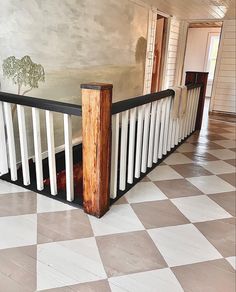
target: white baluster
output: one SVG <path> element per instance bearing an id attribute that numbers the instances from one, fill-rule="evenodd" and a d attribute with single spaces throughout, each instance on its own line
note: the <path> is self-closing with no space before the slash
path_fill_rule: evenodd
<path id="1" fill-rule="evenodd" d="M 189 92 L 188 90 L 187 104 L 186 111 L 184 116 L 183 131 L 182 139 L 185 139 L 183 138 L 187 137 L 189 123 L 190 115 L 190 104 L 192 92 L 192 90 L 190 90 Z"/>
<path id="2" fill-rule="evenodd" d="M 163 149 L 162 151 L 164 155 L 167 153 L 167 143 L 169 132 L 170 128 L 169 130 L 170 116 L 170 109 L 172 98 L 173 97 L 167 97 L 167 102 L 165 118 L 165 123 L 164 134 L 163 145 Z"/>
<path id="3" fill-rule="evenodd" d="M 53 113 L 49 111 L 46 111 L 46 126 L 47 134 L 48 154 L 49 169 L 50 179 L 50 186 L 52 196 L 57 194 L 57 179 L 56 170 L 55 151 L 54 133 L 53 118 Z"/>
<path id="4" fill-rule="evenodd" d="M 158 158 L 161 159 L 163 155 L 164 150 L 163 145 L 164 147 L 164 133 L 165 127 L 166 113 L 168 101 L 168 98 L 165 98 L 162 105 L 161 119 L 161 123 L 160 138 L 158 153 Z"/>
<path id="5" fill-rule="evenodd" d="M 158 159 L 158 153 L 160 137 L 160 133 L 161 119 L 161 111 L 163 102 L 163 98 L 162 100 L 159 100 L 157 104 L 156 117 L 155 132 L 154 137 L 154 141 L 153 158 L 153 163 L 157 163 Z"/>
<path id="6" fill-rule="evenodd" d="M 135 177 L 138 178 L 140 177 L 141 163 L 141 154 L 142 148 L 143 130 L 143 124 L 144 110 L 144 106 L 142 106 L 138 108 L 138 127 L 137 131 L 136 148 L 135 166 Z"/>
<path id="7" fill-rule="evenodd" d="M 5 126 L 3 108 L 3 104 L 4 103 L 0 102 L 0 142 L 1 140 L 0 147 L 0 176 L 5 174 L 8 173 L 8 167 L 7 152 L 6 135 L 5 130 Z"/>
<path id="8" fill-rule="evenodd" d="M 149 140 L 148 157 L 148 167 L 152 167 L 153 161 L 153 155 L 154 141 L 155 135 L 154 137 L 155 131 L 156 118 L 157 108 L 157 101 L 156 101 L 152 103 L 151 116 L 150 129 Z"/>
<path id="9" fill-rule="evenodd" d="M 126 187 L 126 179 L 127 161 L 127 145 L 128 127 L 128 122 L 129 112 L 128 110 L 122 113 L 122 119 L 121 138 L 121 142 L 120 161 L 120 181 L 119 186 L 120 190 L 124 191 Z"/>
<path id="10" fill-rule="evenodd" d="M 197 115 L 198 107 L 200 94 L 201 88 L 198 88 L 197 90 L 197 94 L 195 104 L 194 120 L 193 127 L 193 132 L 195 129 L 195 127 Z"/>
<path id="11" fill-rule="evenodd" d="M 30 183 L 29 165 L 28 156 L 27 136 L 26 132 L 25 115 L 24 107 L 20 105 L 17 105 L 17 116 L 18 116 L 19 132 L 20 146 L 22 165 L 23 181 L 24 185 L 29 185 Z"/>
<path id="12" fill-rule="evenodd" d="M 176 126 L 175 135 L 175 139 L 174 142 L 175 140 L 175 145 L 173 146 L 178 145 L 180 137 L 180 116 L 176 121 Z"/>
<path id="13" fill-rule="evenodd" d="M 194 89 L 193 92 L 193 94 L 191 98 L 191 104 L 190 117 L 190 121 L 189 126 L 188 135 L 192 132 L 192 128 L 194 115 L 194 104 L 196 96 L 196 89 Z"/>
<path id="14" fill-rule="evenodd" d="M 110 193 L 110 197 L 114 199 L 117 195 L 117 190 L 118 170 L 118 164 L 119 144 L 119 130 L 120 132 L 119 123 L 119 114 L 116 114 L 116 115 L 112 117 L 112 147 L 111 173 L 111 178 Z"/>
<path id="15" fill-rule="evenodd" d="M 174 121 L 171 115 L 171 110 L 174 102 L 173 97 L 170 99 L 170 103 L 169 118 L 168 134 L 167 141 L 167 151 L 170 151 L 171 149 L 171 144 L 172 138 L 174 135 Z"/>
<path id="16" fill-rule="evenodd" d="M 128 162 L 128 183 L 132 184 L 133 183 L 134 175 L 134 154 L 135 142 L 135 138 L 136 124 L 137 120 L 136 118 L 137 108 L 134 108 L 130 110 L 130 122 L 129 143 Z"/>
<path id="17" fill-rule="evenodd" d="M 65 114 L 64 114 L 64 126 L 65 146 L 65 150 L 66 178 L 66 196 L 68 201 L 72 202 L 74 199 L 74 185 L 73 166 L 73 153 L 72 149 L 73 145 L 72 144 L 72 124 L 71 115 Z"/>
<path id="18" fill-rule="evenodd" d="M 41 141 L 40 122 L 40 118 L 39 109 L 33 108 L 32 109 L 32 115 L 33 127 L 34 145 L 35 159 L 36 177 L 37 189 L 41 191 L 44 187 L 43 180 L 43 176 L 42 157 Z"/>
<path id="19" fill-rule="evenodd" d="M 188 136 L 191 132 L 192 123 L 193 113 L 193 108 L 194 104 L 193 100 L 194 102 L 195 88 L 192 92 L 191 96 L 190 97 L 190 103 L 189 118 L 189 122 L 187 134 L 186 136 Z"/>
<path id="20" fill-rule="evenodd" d="M 148 146 L 149 139 L 150 121 L 150 115 L 151 103 L 145 105 L 145 110 L 144 127 L 143 141 L 142 154 L 141 170 L 144 174 L 146 172 L 147 168 L 147 164 Z"/>
<path id="21" fill-rule="evenodd" d="M 6 126 L 7 137 L 7 141 L 9 158 L 10 171 L 11 175 L 11 179 L 12 181 L 16 181 L 17 179 L 17 175 L 16 156 L 15 143 L 14 134 L 12 117 L 12 113 L 11 104 L 4 102 L 4 110 Z"/>

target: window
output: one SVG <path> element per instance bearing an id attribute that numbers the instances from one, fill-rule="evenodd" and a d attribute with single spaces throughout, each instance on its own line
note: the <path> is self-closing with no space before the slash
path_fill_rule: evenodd
<path id="1" fill-rule="evenodd" d="M 220 36 L 218 33 L 217 35 L 212 33 L 212 35 L 210 32 L 209 37 L 210 37 L 209 42 L 208 59 L 207 57 L 206 71 L 210 72 L 209 73 L 209 80 L 213 80 L 214 76 L 214 74 L 216 63 L 217 56 L 219 43 L 220 37 Z"/>

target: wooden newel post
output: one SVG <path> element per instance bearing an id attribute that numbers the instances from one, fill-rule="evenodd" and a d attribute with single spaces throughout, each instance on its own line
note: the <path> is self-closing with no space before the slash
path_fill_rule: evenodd
<path id="1" fill-rule="evenodd" d="M 110 84 L 90 83 L 81 85 L 82 91 L 82 129 L 83 161 L 83 197 L 84 211 L 89 214 L 93 215 L 100 218 L 102 216 L 109 210 L 110 192 L 111 144 L 111 117 L 112 95 L 112 90 L 113 86 Z"/>
<path id="2" fill-rule="evenodd" d="M 197 112 L 197 116 L 196 121 L 195 130 L 201 130 L 202 121 L 203 117 L 205 100 L 206 91 L 207 87 L 208 77 L 209 72 L 200 72 L 192 71 L 188 71 L 187 70 L 186 75 L 185 85 L 190 84 L 202 84 L 202 86 L 200 92 L 198 108 Z"/>

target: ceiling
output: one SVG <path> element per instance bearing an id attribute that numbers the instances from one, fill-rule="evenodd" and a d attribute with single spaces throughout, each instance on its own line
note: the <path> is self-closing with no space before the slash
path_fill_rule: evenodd
<path id="1" fill-rule="evenodd" d="M 198 20 L 221 19 L 235 19 L 235 4 L 236 0 L 143 0 L 143 1 L 156 7 L 161 11 L 167 14 L 175 16 L 180 19 L 189 20 Z"/>

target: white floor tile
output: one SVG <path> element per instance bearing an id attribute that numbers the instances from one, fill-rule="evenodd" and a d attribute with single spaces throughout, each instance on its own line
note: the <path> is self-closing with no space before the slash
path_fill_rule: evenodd
<path id="1" fill-rule="evenodd" d="M 145 229 L 144 228 L 142 224 L 134 212 L 130 205 L 113 205 L 109 212 L 105 214 L 102 218 L 98 219 L 92 216 L 89 216 L 89 218 L 92 228 L 94 232 L 95 236 L 120 233 L 141 230 Z"/>
<path id="2" fill-rule="evenodd" d="M 30 191 L 26 189 L 13 184 L 7 182 L 2 180 L 0 180 L 0 195 L 3 194 L 12 193 L 23 192 L 27 192 Z"/>
<path id="3" fill-rule="evenodd" d="M 206 161 L 200 165 L 203 167 L 207 170 L 214 174 L 235 173 L 235 167 L 221 160 L 217 160 L 219 161 Z"/>
<path id="4" fill-rule="evenodd" d="M 0 249 L 4 249 L 23 246 L 32 245 L 36 244 L 37 238 L 37 216 L 36 214 L 32 214 L 30 215 L 23 215 L 17 216 L 1 217 L 0 220 Z"/>
<path id="5" fill-rule="evenodd" d="M 132 274 L 118 277 L 110 278 L 109 282 L 112 292 L 120 292 L 124 291 L 135 292 L 142 292 L 146 291 L 151 292 L 182 292 L 184 291 L 173 273 L 170 269 L 159 269 L 161 270 L 156 270 L 139 273 Z"/>
<path id="6" fill-rule="evenodd" d="M 153 181 L 170 180 L 175 179 L 179 179 L 183 178 L 180 174 L 175 171 L 174 169 L 167 165 L 163 165 L 165 166 L 159 166 L 157 167 L 148 174 L 148 177 Z"/>
<path id="7" fill-rule="evenodd" d="M 228 149 L 219 149 L 215 150 L 206 150 L 206 151 L 219 159 L 224 160 L 230 159 L 234 159 L 236 157 L 236 153 Z"/>
<path id="8" fill-rule="evenodd" d="M 236 269 L 236 256 L 234 256 L 230 257 L 226 258 L 226 259 L 231 265 L 234 269 L 235 271 Z"/>
<path id="9" fill-rule="evenodd" d="M 165 163 L 169 165 L 173 165 L 182 164 L 192 163 L 193 161 L 181 153 L 174 153 L 172 154 L 164 160 Z"/>
<path id="10" fill-rule="evenodd" d="M 95 238 L 87 238 L 85 239 L 75 240 L 38 245 L 37 256 L 38 261 L 37 266 L 37 289 L 40 290 L 59 287 L 104 279 L 107 277 L 102 263 L 96 243 Z"/>
<path id="11" fill-rule="evenodd" d="M 75 207 L 68 205 L 54 199 L 51 199 L 45 196 L 38 194 L 37 197 L 37 213 L 54 212 L 61 211 L 77 209 Z"/>
<path id="12" fill-rule="evenodd" d="M 206 196 L 193 196 L 195 197 L 190 197 L 178 198 L 170 200 L 175 204 L 175 205 L 184 215 L 186 217 L 192 222 L 201 222 L 220 219 L 225 218 L 231 218 L 232 216 L 216 203 Z"/>
<path id="13" fill-rule="evenodd" d="M 161 190 L 152 182 L 141 182 L 136 185 L 129 191 L 125 194 L 125 197 L 129 203 L 134 203 L 150 201 L 161 200 L 167 199 L 167 198 Z"/>
<path id="14" fill-rule="evenodd" d="M 235 190 L 235 188 L 231 185 L 220 178 L 214 175 L 210 176 L 205 176 L 188 178 L 186 179 L 190 182 L 205 194 L 211 194 L 225 192 L 230 192 Z"/>
<path id="15" fill-rule="evenodd" d="M 213 142 L 225 148 L 235 148 L 236 146 L 236 141 L 234 140 L 216 140 Z"/>
<path id="16" fill-rule="evenodd" d="M 170 267 L 183 265 L 216 259 L 223 257 L 220 254 L 209 242 L 201 233 L 196 227 L 191 224 L 186 224 L 188 225 L 183 225 L 171 227 L 167 227 L 149 230 L 148 232 L 161 253 L 165 260 Z"/>

